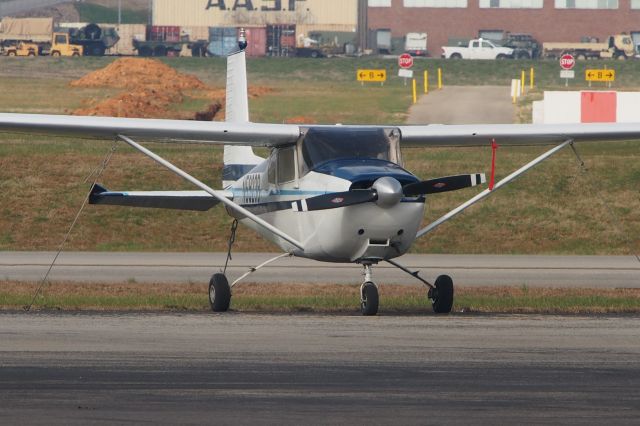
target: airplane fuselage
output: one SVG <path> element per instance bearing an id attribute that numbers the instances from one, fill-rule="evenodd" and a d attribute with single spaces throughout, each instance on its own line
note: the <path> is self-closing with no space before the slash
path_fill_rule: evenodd
<path id="1" fill-rule="evenodd" d="M 425 197 L 402 197 L 398 202 L 385 205 L 375 201 L 350 206 L 330 208 L 317 211 L 306 210 L 303 200 L 319 195 L 349 191 L 354 184 L 368 187 L 380 177 L 389 177 L 391 166 L 397 178 L 405 182 L 418 181 L 412 174 L 388 162 L 374 159 L 355 159 L 326 164 L 320 169 L 326 172 L 310 171 L 303 177 L 281 184 L 269 182 L 269 159 L 259 165 L 235 183 L 230 189 L 234 195 L 234 200 L 253 213 L 304 244 L 304 251 L 294 247 L 286 241 L 256 225 L 253 221 L 238 216 L 233 211 L 229 213 L 283 249 L 298 256 L 331 262 L 364 262 L 395 258 L 407 252 L 412 245 L 424 214 Z M 333 174 L 325 171 L 333 168 Z M 350 169 L 351 173 L 345 173 L 345 169 Z"/>

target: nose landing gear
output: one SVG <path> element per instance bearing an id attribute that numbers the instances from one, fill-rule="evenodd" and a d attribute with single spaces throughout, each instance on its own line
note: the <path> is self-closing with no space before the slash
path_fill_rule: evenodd
<path id="1" fill-rule="evenodd" d="M 360 290 L 361 292 L 361 311 L 363 316 L 372 316 L 377 314 L 379 305 L 379 297 L 377 285 L 372 280 L 372 271 L 371 264 L 364 264 L 365 272 L 365 281 L 362 285 Z"/>

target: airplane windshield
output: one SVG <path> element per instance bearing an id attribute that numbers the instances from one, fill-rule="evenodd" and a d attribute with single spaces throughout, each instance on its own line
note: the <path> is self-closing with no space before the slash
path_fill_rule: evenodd
<path id="1" fill-rule="evenodd" d="M 312 170 L 320 164 L 331 160 L 346 159 L 377 159 L 395 162 L 397 157 L 396 148 L 386 135 L 384 129 L 350 128 L 310 128 L 302 143 L 301 151 L 304 163 L 308 170 Z"/>

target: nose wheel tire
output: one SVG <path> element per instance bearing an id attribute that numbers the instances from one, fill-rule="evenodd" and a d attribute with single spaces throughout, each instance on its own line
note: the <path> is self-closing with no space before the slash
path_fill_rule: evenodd
<path id="1" fill-rule="evenodd" d="M 430 290 L 428 296 L 432 301 L 432 306 L 435 313 L 440 314 L 445 314 L 450 313 L 453 305 L 454 290 L 452 278 L 447 275 L 439 275 L 435 282 L 435 288 Z"/>
<path id="2" fill-rule="evenodd" d="M 221 273 L 217 273 L 212 276 L 209 285 L 209 303 L 213 312 L 225 312 L 229 309 L 231 297 L 231 290 L 227 279 L 225 275 Z"/>
<path id="3" fill-rule="evenodd" d="M 378 311 L 379 301 L 379 297 L 378 290 L 376 286 L 373 282 L 365 282 L 362 287 L 361 292 L 361 309 L 362 315 L 367 316 L 372 316 L 376 315 Z"/>

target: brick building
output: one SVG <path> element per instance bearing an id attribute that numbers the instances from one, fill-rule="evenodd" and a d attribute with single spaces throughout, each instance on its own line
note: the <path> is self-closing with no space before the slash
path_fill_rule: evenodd
<path id="1" fill-rule="evenodd" d="M 389 30 L 396 44 L 409 32 L 428 33 L 428 49 L 430 56 L 437 57 L 441 55 L 441 46 L 445 46 L 450 38 L 470 38 L 477 37 L 480 31 L 488 32 L 501 30 L 515 33 L 530 33 L 540 42 L 550 41 L 577 42 L 583 37 L 594 37 L 604 40 L 610 35 L 620 33 L 630 33 L 636 45 L 640 44 L 640 0 L 368 0 L 367 27 L 370 32 Z"/>

